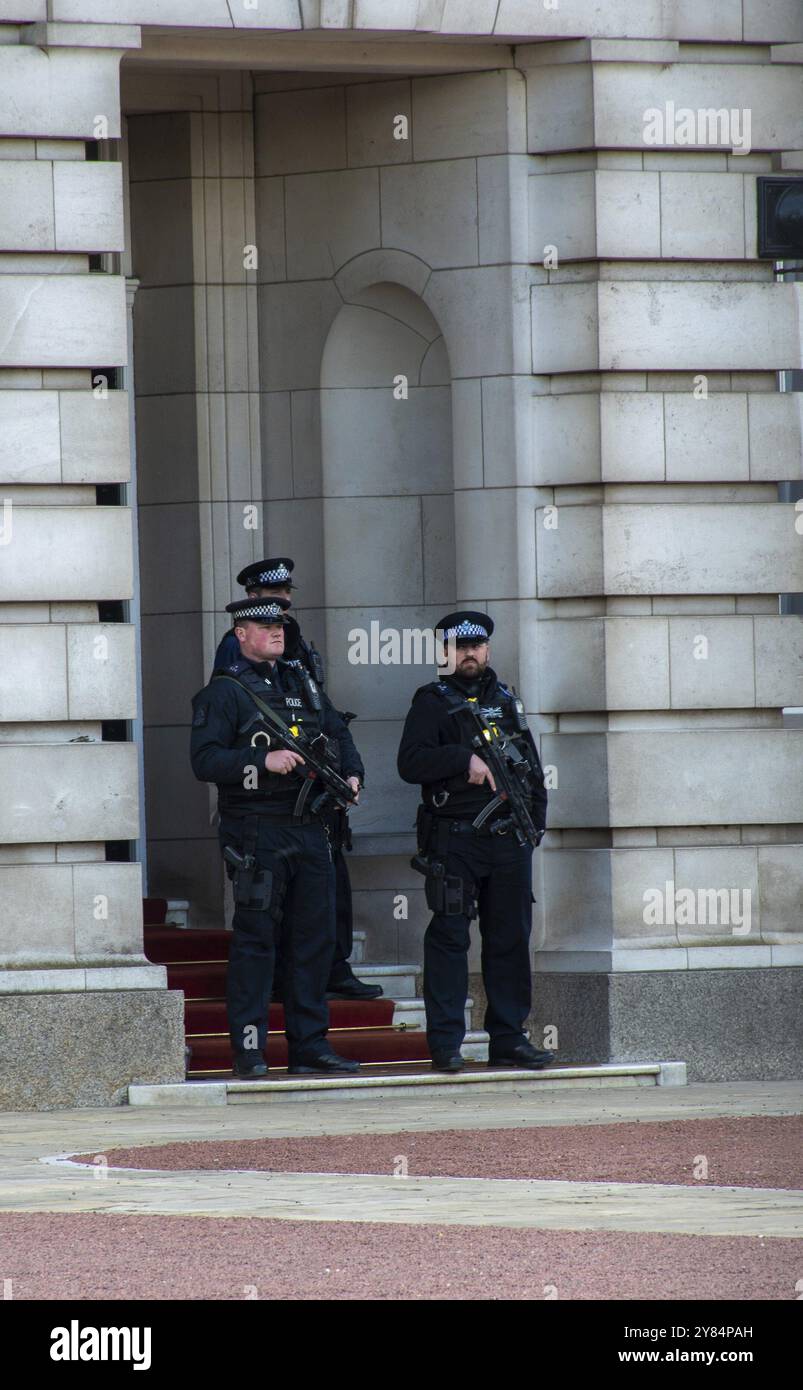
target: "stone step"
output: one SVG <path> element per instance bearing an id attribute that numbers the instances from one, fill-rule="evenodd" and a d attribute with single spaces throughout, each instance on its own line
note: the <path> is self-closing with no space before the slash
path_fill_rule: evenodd
<path id="1" fill-rule="evenodd" d="M 461 1047 L 461 1053 L 466 1060 L 472 1062 L 487 1062 L 488 1056 L 489 1035 L 483 1031 L 468 1029 Z"/>
<path id="2" fill-rule="evenodd" d="M 412 1094 L 418 1087 L 432 1095 L 447 1095 L 471 1105 L 479 1094 L 526 1091 L 535 1096 L 541 1090 L 620 1088 L 686 1085 L 686 1063 L 675 1061 L 661 1063 L 554 1066 L 538 1072 L 500 1069 L 471 1069 L 449 1077 L 417 1064 L 405 1064 L 394 1072 L 388 1067 L 372 1075 L 368 1066 L 359 1074 L 344 1078 L 290 1077 L 252 1081 L 198 1081 L 159 1085 L 133 1085 L 128 1088 L 129 1105 L 165 1108 L 218 1106 L 279 1101 L 381 1101 L 389 1096 Z"/>
<path id="3" fill-rule="evenodd" d="M 397 1001 L 392 1020 L 395 1025 L 404 1024 L 408 1027 L 415 1027 L 426 1030 L 426 1020 L 424 999 L 418 998 L 403 998 Z M 472 1018 L 471 1014 L 473 1001 L 470 997 L 466 1002 L 465 1013 L 465 1025 L 468 1032 L 472 1027 Z"/>
<path id="4" fill-rule="evenodd" d="M 350 961 L 353 966 L 364 963 L 365 958 L 367 932 L 356 929 L 353 933 L 353 943 Z"/>
<path id="5" fill-rule="evenodd" d="M 189 924 L 189 914 L 190 904 L 188 900 L 180 899 L 168 899 L 166 905 L 165 924 L 187 929 Z"/>
<path id="6" fill-rule="evenodd" d="M 362 963 L 354 971 L 355 975 L 364 982 L 381 986 L 386 996 L 398 1000 L 416 998 L 416 976 L 420 968 L 414 964 L 387 965 Z"/>

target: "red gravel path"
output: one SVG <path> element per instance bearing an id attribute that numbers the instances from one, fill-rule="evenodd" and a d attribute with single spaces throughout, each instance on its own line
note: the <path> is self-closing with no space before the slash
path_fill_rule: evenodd
<path id="1" fill-rule="evenodd" d="M 112 1149 L 106 1154 L 111 1167 L 172 1170 L 228 1169 L 287 1172 L 394 1173 L 399 1155 L 406 1157 L 408 1175 L 552 1179 L 762 1187 L 794 1189 L 803 1187 L 803 1116 L 762 1116 L 754 1117 L 575 1126 L 348 1135 L 182 1143 Z M 94 1153 L 75 1156 L 91 1164 Z M 707 1160 L 707 1173 L 698 1159 Z"/>
<path id="2" fill-rule="evenodd" d="M 555 1286 L 558 1299 L 678 1299 L 793 1300 L 800 1271 L 800 1243 L 792 1239 L 585 1232 L 553 1232 L 375 1223 L 333 1223 L 139 1215 L 0 1213 L 0 1276 L 12 1279 L 12 1299 L 158 1299 L 385 1300 L 544 1300 L 547 1286 Z"/>

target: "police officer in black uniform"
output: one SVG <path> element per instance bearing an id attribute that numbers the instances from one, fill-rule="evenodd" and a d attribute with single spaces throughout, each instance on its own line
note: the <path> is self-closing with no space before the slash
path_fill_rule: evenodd
<path id="1" fill-rule="evenodd" d="M 351 840 L 347 812 L 334 806 L 327 816 L 333 851 L 335 874 L 336 943 L 327 991 L 329 997 L 356 1000 L 371 1000 L 383 995 L 382 988 L 359 980 L 348 963 L 353 949 L 353 913 L 351 884 L 343 846 L 350 848 Z M 292 576 L 295 561 L 288 557 L 274 557 L 252 563 L 237 575 L 237 583 L 243 585 L 250 598 L 276 598 L 290 606 L 292 591 L 296 586 Z M 297 622 L 289 617 L 286 624 L 284 659 L 295 663 L 306 670 L 321 689 L 324 684 L 323 660 L 315 645 L 304 640 Z M 237 660 L 241 652 L 232 628 L 221 640 L 215 658 L 215 668 L 221 668 Z M 283 988 L 283 968 L 279 960 L 274 994 L 280 998 Z M 345 713 L 340 716 L 347 725 L 355 716 Z"/>
<path id="2" fill-rule="evenodd" d="M 479 728 L 471 712 L 472 703 L 522 755 L 524 798 L 539 841 L 545 829 L 546 795 L 540 761 L 519 701 L 488 664 L 492 619 L 481 612 L 461 611 L 447 615 L 439 625 L 453 672 L 417 690 L 407 717 L 398 754 L 398 771 L 404 782 L 421 783 L 423 804 L 418 813 L 419 860 L 413 864 L 426 872 L 427 901 L 434 914 L 426 932 L 424 946 L 424 992 L 428 1040 L 434 1070 L 458 1073 L 464 1064 L 460 1051 L 465 1032 L 464 1011 L 468 988 L 468 956 L 471 918 L 478 915 L 482 944 L 482 971 L 488 1002 L 484 1025 L 489 1035 L 489 1064 L 539 1069 L 554 1060 L 554 1053 L 533 1048 L 522 1031 L 531 1006 L 530 936 L 532 903 L 532 843 L 519 843 L 511 823 L 509 807 L 502 802 L 479 829 L 471 825 L 498 794 L 491 768 L 474 748 Z"/>
<path id="3" fill-rule="evenodd" d="M 286 605 L 277 601 L 245 600 L 228 605 L 241 657 L 214 673 L 208 685 L 194 697 L 190 760 L 197 779 L 218 783 L 219 838 L 236 894 L 227 980 L 227 1009 L 236 1075 L 253 1078 L 267 1073 L 264 1058 L 277 940 L 281 931 L 284 966 L 284 1003 L 290 1072 L 296 1074 L 353 1072 L 359 1064 L 335 1054 L 327 1042 L 328 1016 L 326 989 L 335 944 L 334 873 L 329 832 L 316 803 L 324 788 L 316 780 L 299 815 L 298 796 L 305 783 L 302 754 L 282 747 L 275 739 L 276 726 L 257 700 L 290 728 L 313 740 L 322 732 L 327 738 L 326 760 L 349 782 L 356 799 L 363 777 L 362 763 L 346 726 L 313 680 L 283 659 Z"/>

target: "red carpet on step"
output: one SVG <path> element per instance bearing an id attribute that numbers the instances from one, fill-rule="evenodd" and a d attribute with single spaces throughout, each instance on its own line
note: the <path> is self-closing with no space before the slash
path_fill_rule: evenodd
<path id="1" fill-rule="evenodd" d="M 145 928 L 144 933 L 145 953 L 150 962 L 166 966 L 169 989 L 183 991 L 185 998 L 185 1035 L 192 1054 L 187 1076 L 230 1074 L 233 1054 L 228 1036 L 225 1002 L 225 980 L 231 933 L 225 930 L 187 929 L 165 924 L 166 899 L 146 899 L 144 905 Z M 329 1004 L 330 1029 L 329 1041 L 336 1052 L 369 1066 L 430 1060 L 424 1030 L 393 1027 L 394 1001 L 384 997 L 366 1001 L 331 1000 Z M 278 1069 L 287 1067 L 287 1047 L 284 1031 L 284 1009 L 280 1003 L 272 1003 L 269 1010 L 266 1058 L 269 1067 Z"/>

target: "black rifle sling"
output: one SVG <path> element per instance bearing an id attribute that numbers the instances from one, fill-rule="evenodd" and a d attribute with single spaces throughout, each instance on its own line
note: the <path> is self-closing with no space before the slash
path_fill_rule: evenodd
<path id="1" fill-rule="evenodd" d="M 247 693 L 259 710 L 261 715 L 270 723 L 288 737 L 293 738 L 290 728 L 273 709 L 242 680 L 236 677 L 219 673 L 214 676 L 216 680 L 225 679 L 237 685 Z"/>

